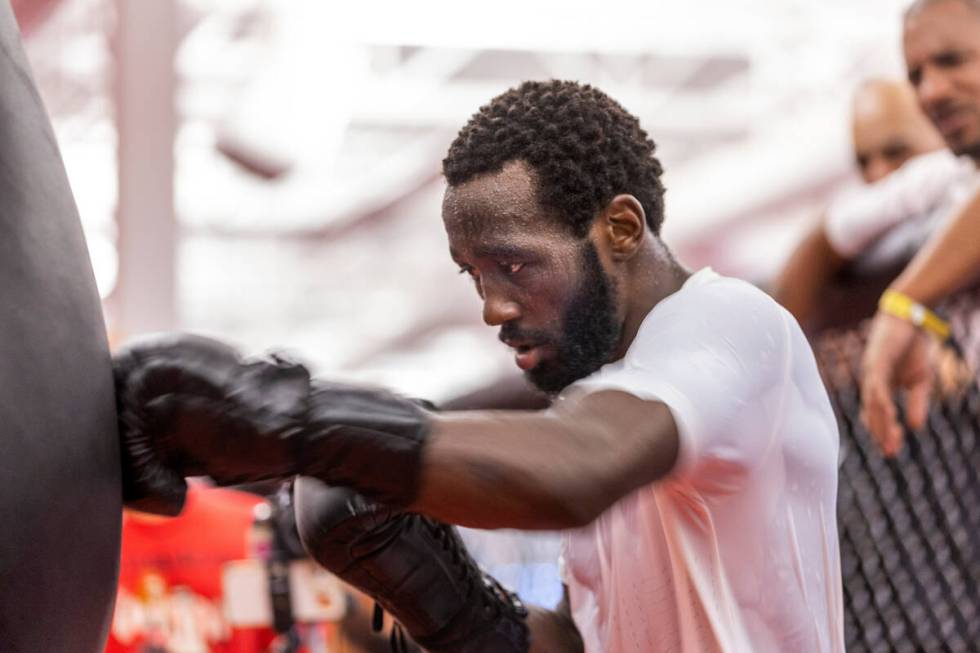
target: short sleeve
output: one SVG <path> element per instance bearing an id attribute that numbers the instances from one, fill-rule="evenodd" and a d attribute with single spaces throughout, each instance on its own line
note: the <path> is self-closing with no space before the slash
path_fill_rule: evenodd
<path id="1" fill-rule="evenodd" d="M 678 429 L 680 443 L 679 458 L 669 476 L 721 491 L 733 490 L 747 473 L 766 455 L 772 443 L 789 377 L 788 316 L 771 298 L 745 282 L 727 279 L 687 290 L 660 302 L 646 319 L 621 366 L 578 382 L 575 386 L 586 393 L 609 388 L 624 391 L 643 399 L 661 401 L 670 409 Z"/>

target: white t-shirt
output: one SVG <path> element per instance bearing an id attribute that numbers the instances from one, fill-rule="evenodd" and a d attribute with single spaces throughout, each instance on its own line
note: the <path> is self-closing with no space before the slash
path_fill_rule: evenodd
<path id="1" fill-rule="evenodd" d="M 976 167 L 968 157 L 955 157 L 947 148 L 909 159 L 902 167 L 876 183 L 851 188 L 837 196 L 827 208 L 825 230 L 829 242 L 835 251 L 848 260 L 858 258 L 869 271 L 909 259 L 937 227 L 950 217 L 978 191 L 978 177 Z"/>
<path id="2" fill-rule="evenodd" d="M 565 394 L 614 388 L 667 404 L 680 430 L 679 459 L 665 478 L 624 497 L 587 527 L 564 534 L 562 545 L 562 577 L 569 587 L 573 616 L 589 653 L 843 653 L 842 595 L 838 540 L 835 517 L 839 441 L 835 418 L 809 345 L 793 318 L 767 295 L 744 281 L 723 277 L 706 268 L 691 276 L 679 291 L 659 302 L 644 320 L 625 357 L 571 386 Z"/>

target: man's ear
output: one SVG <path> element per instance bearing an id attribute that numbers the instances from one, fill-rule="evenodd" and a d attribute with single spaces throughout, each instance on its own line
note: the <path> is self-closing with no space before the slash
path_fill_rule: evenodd
<path id="1" fill-rule="evenodd" d="M 614 197 L 607 205 L 597 221 L 600 233 L 598 235 L 606 242 L 609 253 L 613 260 L 622 261 L 631 258 L 639 248 L 646 231 L 646 222 L 645 213 L 641 204 L 634 196 L 627 194 L 622 194 Z"/>

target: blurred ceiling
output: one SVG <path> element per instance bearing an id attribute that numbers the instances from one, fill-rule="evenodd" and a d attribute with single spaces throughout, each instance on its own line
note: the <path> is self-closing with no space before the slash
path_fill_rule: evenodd
<path id="1" fill-rule="evenodd" d="M 293 0 L 184 0 L 179 6 L 177 70 L 180 125 L 175 137 L 177 211 L 182 230 L 179 264 L 181 326 L 236 338 L 253 349 L 286 342 L 325 369 L 436 397 L 463 390 L 512 366 L 491 330 L 480 326 L 478 302 L 467 282 L 453 275 L 439 218 L 440 161 L 456 131 L 481 104 L 525 78 L 571 78 L 596 84 L 637 115 L 658 145 L 668 190 L 665 238 L 691 266 L 707 265 L 763 283 L 831 191 L 851 178 L 846 119 L 851 90 L 868 76 L 902 75 L 898 36 L 903 1 L 734 0 L 563 2 L 499 0 L 491 5 L 425 1 L 334 3 Z M 28 31 L 29 54 L 60 139 L 103 289 L 111 292 L 115 166 L 111 93 L 113 1 L 63 0 L 54 12 L 50 2 L 16 2 L 21 17 L 48 18 Z"/>

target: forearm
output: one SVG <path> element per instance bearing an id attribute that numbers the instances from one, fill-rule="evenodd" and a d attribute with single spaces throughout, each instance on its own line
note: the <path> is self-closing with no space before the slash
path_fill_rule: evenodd
<path id="1" fill-rule="evenodd" d="M 956 217 L 939 232 L 934 235 L 890 287 L 904 293 L 920 303 L 934 307 L 946 297 L 980 274 L 980 192 L 962 208 Z"/>
<path id="2" fill-rule="evenodd" d="M 480 528 L 560 529 L 587 524 L 623 495 L 668 473 L 677 456 L 677 434 L 673 419 L 664 404 L 643 401 L 621 392 L 600 392 L 545 412 L 498 411 L 444 414 L 435 418 L 432 433 L 423 453 L 421 490 L 413 509 L 445 521 Z"/>
<path id="3" fill-rule="evenodd" d="M 812 319 L 817 308 L 820 296 L 833 277 L 844 265 L 845 259 L 835 252 L 828 240 L 822 222 L 810 231 L 789 257 L 773 288 L 773 295 L 776 300 L 792 313 L 799 323 L 804 326 Z"/>
<path id="4" fill-rule="evenodd" d="M 563 401 L 546 412 L 430 413 L 412 401 L 382 390 L 312 380 L 303 366 L 276 357 L 250 361 L 222 343 L 193 336 L 173 336 L 140 342 L 115 362 L 122 403 L 121 416 L 124 449 L 131 454 L 134 478 L 151 480 L 171 495 L 182 497 L 184 476 L 207 474 L 220 483 L 235 484 L 301 474 L 335 486 L 347 486 L 374 500 L 428 514 L 443 521 L 487 528 L 504 527 L 551 529 L 585 524 L 626 493 L 667 473 L 676 457 L 677 437 L 673 419 L 664 404 L 609 390 Z M 143 494 L 163 495 L 155 485 Z"/>
<path id="5" fill-rule="evenodd" d="M 473 391 L 438 403 L 441 411 L 484 410 L 541 410 L 547 408 L 551 403 L 547 395 L 531 387 L 526 379 L 517 374 L 509 374 Z"/>

